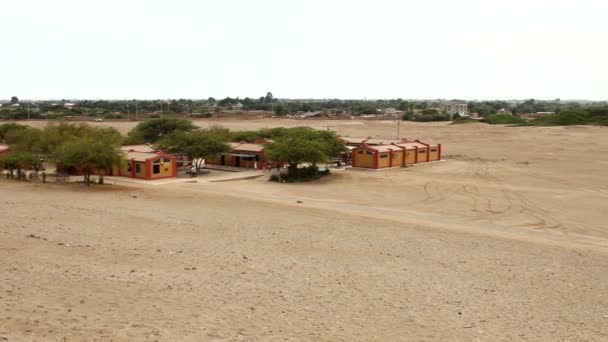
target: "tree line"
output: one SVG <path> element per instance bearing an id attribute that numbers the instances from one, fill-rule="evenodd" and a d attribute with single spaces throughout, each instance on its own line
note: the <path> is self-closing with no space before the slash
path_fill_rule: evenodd
<path id="1" fill-rule="evenodd" d="M 150 143 L 157 149 L 170 153 L 184 155 L 191 160 L 198 160 L 218 157 L 231 149 L 228 142 L 256 142 L 265 144 L 268 160 L 289 165 L 287 179 L 299 180 L 304 178 L 299 166 L 308 163 L 312 169 L 306 169 L 307 175 L 315 177 L 321 174 L 315 165 L 328 161 L 346 151 L 345 143 L 333 132 L 321 131 L 306 127 L 264 129 L 259 131 L 240 131 L 232 132 L 220 126 L 215 126 L 205 129 L 195 126 L 189 119 L 166 117 L 148 120 L 139 124 L 125 136 L 113 128 L 100 128 L 82 124 L 50 124 L 43 128 L 35 128 L 14 123 L 0 125 L 0 143 L 9 145 L 10 149 L 8 153 L 0 155 L 0 163 L 6 171 L 7 178 L 23 179 L 24 175 L 23 169 L 30 169 L 37 175 L 47 165 L 54 164 L 58 170 L 77 170 L 83 175 L 85 184 L 91 185 L 91 175 L 98 174 L 102 183 L 104 171 L 123 166 L 126 161 L 120 146 L 135 144 Z"/>
<path id="2" fill-rule="evenodd" d="M 306 112 L 322 112 L 328 115 L 350 115 L 354 116 L 376 114 L 388 108 L 392 108 L 404 112 L 402 119 L 420 121 L 446 121 L 454 118 L 444 113 L 445 100 L 408 100 L 400 99 L 354 100 L 331 99 L 319 100 L 301 100 L 279 99 L 269 92 L 264 97 L 252 98 L 227 97 L 223 99 L 217 99 L 210 97 L 206 99 L 136 100 L 82 100 L 66 106 L 70 101 L 65 99 L 54 101 L 23 102 L 13 96 L 8 104 L 0 107 L 0 119 L 20 120 L 30 118 L 58 118 L 66 116 L 86 116 L 113 119 L 138 119 L 159 117 L 164 114 L 180 114 L 196 118 L 210 117 L 223 110 L 240 109 L 245 112 L 250 111 L 265 111 L 276 116 L 286 116 Z M 541 112 L 559 112 L 566 109 L 595 107 L 608 105 L 606 102 L 578 102 L 555 100 L 542 100 L 529 99 L 521 101 L 467 101 L 469 112 L 478 114 L 484 118 L 503 111 L 517 115 Z"/>

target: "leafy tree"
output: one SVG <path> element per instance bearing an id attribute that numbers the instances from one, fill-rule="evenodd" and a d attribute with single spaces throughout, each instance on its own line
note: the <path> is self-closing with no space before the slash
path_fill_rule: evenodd
<path id="1" fill-rule="evenodd" d="M 18 97 L 14 96 L 12 96 L 10 102 L 11 104 L 15 104 L 20 102 L 19 101 Z"/>
<path id="2" fill-rule="evenodd" d="M 373 114 L 377 114 L 378 112 L 377 108 L 375 103 L 365 102 L 359 102 L 361 103 L 356 103 L 352 104 L 351 109 L 353 115 Z"/>
<path id="3" fill-rule="evenodd" d="M 18 138 L 19 135 L 24 131 L 28 129 L 28 126 L 23 125 L 14 123 L 9 123 L 0 125 L 0 142 L 7 144 L 12 144 L 14 139 Z"/>
<path id="4" fill-rule="evenodd" d="M 156 146 L 160 149 L 170 153 L 177 153 L 186 155 L 193 162 L 198 172 L 202 163 L 202 159 L 213 158 L 230 151 L 230 146 L 226 144 L 223 140 L 218 139 L 218 136 L 209 131 L 194 131 L 190 132 L 174 131 L 161 139 Z"/>
<path id="5" fill-rule="evenodd" d="M 489 124 L 515 124 L 524 123 L 525 121 L 519 117 L 518 116 L 503 114 L 495 114 L 497 115 L 493 115 L 486 117 L 483 121 Z"/>
<path id="6" fill-rule="evenodd" d="M 273 100 L 274 98 L 272 93 L 271 92 L 267 92 L 267 93 L 264 99 L 264 103 L 268 104 L 273 102 Z"/>
<path id="7" fill-rule="evenodd" d="M 5 154 L 0 155 L 0 164 L 2 164 L 4 168 L 9 171 L 8 176 L 12 179 L 14 179 L 14 171 L 17 170 L 17 175 L 21 175 L 21 169 L 24 163 L 28 159 L 24 152 L 18 151 L 11 151 Z"/>
<path id="8" fill-rule="evenodd" d="M 240 141 L 249 142 L 254 142 L 263 139 L 263 137 L 261 133 L 257 131 L 237 131 L 232 133 L 232 138 L 231 140 L 235 142 L 242 142 Z"/>
<path id="9" fill-rule="evenodd" d="M 228 128 L 226 128 L 220 125 L 213 125 L 206 129 L 204 130 L 205 134 L 214 139 L 220 141 L 230 141 L 232 137 L 232 135 Z"/>
<path id="10" fill-rule="evenodd" d="M 123 155 L 119 148 L 119 145 L 114 142 L 111 135 L 100 133 L 89 136 L 76 138 L 68 141 L 59 146 L 56 152 L 56 158 L 58 165 L 67 168 L 74 168 L 83 172 L 85 184 L 89 186 L 91 182 L 91 174 L 101 170 L 107 170 L 115 166 L 121 165 L 124 162 Z"/>
<path id="11" fill-rule="evenodd" d="M 288 129 L 283 127 L 274 127 L 276 128 L 272 128 L 268 129 L 268 128 L 260 130 L 260 133 L 263 138 L 275 139 L 287 133 Z"/>
<path id="12" fill-rule="evenodd" d="M 440 111 L 438 109 L 434 108 L 430 108 L 422 110 L 422 114 L 425 115 L 433 115 L 440 114 Z"/>
<path id="13" fill-rule="evenodd" d="M 315 164 L 328 161 L 333 156 L 344 148 L 344 143 L 332 132 L 319 131 L 308 127 L 295 127 L 286 130 L 275 142 L 267 144 L 266 152 L 269 160 L 280 162 L 288 163 L 288 176 L 292 177 L 296 177 L 298 172 L 298 164 L 307 163 Z"/>
<path id="14" fill-rule="evenodd" d="M 345 142 L 337 136 L 335 132 L 331 131 L 317 131 L 320 138 L 323 142 L 326 156 L 330 158 L 335 158 L 340 156 L 344 152 L 348 151 Z"/>
<path id="15" fill-rule="evenodd" d="M 198 129 L 191 121 L 185 119 L 168 117 L 164 117 L 162 118 L 152 119 L 138 124 L 128 135 L 126 143 L 130 144 L 149 143 L 153 143 L 174 131 L 188 132 Z"/>
<path id="16" fill-rule="evenodd" d="M 408 111 L 403 114 L 402 120 L 414 120 L 415 116 L 413 111 Z"/>
<path id="17" fill-rule="evenodd" d="M 238 98 L 236 99 L 234 99 L 230 97 L 226 97 L 218 102 L 218 105 L 223 107 L 232 105 L 237 103 L 238 102 Z"/>
<path id="18" fill-rule="evenodd" d="M 274 114 L 278 116 L 282 116 L 286 114 L 286 110 L 284 105 L 280 104 L 277 104 L 273 106 L 273 108 Z"/>
<path id="19" fill-rule="evenodd" d="M 398 106 L 397 108 L 402 111 L 406 112 L 411 111 L 413 106 L 412 105 L 409 101 L 401 101 Z"/>

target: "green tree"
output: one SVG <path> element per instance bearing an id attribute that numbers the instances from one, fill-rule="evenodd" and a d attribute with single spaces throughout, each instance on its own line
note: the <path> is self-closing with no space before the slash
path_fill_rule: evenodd
<path id="1" fill-rule="evenodd" d="M 232 133 L 228 130 L 230 129 L 224 127 L 220 125 L 213 125 L 206 129 L 202 131 L 209 136 L 209 137 L 219 141 L 230 141 L 232 137 Z"/>
<path id="2" fill-rule="evenodd" d="M 267 92 L 267 93 L 264 99 L 264 103 L 268 104 L 273 102 L 274 98 L 272 92 Z"/>
<path id="3" fill-rule="evenodd" d="M 7 153 L 0 156 L 0 164 L 3 164 L 4 169 L 8 170 L 8 176 L 10 179 L 14 179 L 14 171 L 17 170 L 17 175 L 19 176 L 23 167 L 25 162 L 27 161 L 28 157 L 25 152 L 17 151 L 11 151 Z"/>
<path id="4" fill-rule="evenodd" d="M 430 108 L 422 110 L 422 114 L 425 115 L 433 115 L 440 114 L 440 111 L 438 109 L 434 108 Z"/>
<path id="5" fill-rule="evenodd" d="M 112 141 L 111 135 L 100 133 L 85 137 L 79 137 L 66 142 L 58 147 L 55 157 L 58 165 L 67 168 L 74 168 L 83 172 L 85 184 L 89 186 L 91 182 L 91 174 L 103 170 L 107 170 L 115 166 L 119 166 L 124 162 L 123 155 L 119 148 L 119 145 Z"/>
<path id="6" fill-rule="evenodd" d="M 128 135 L 126 143 L 130 144 L 153 143 L 159 140 L 169 134 L 176 131 L 189 132 L 197 129 L 197 127 L 189 120 L 178 118 L 165 117 L 163 118 L 152 119 L 138 124 Z"/>
<path id="7" fill-rule="evenodd" d="M 209 131 L 194 131 L 190 132 L 176 131 L 165 136 L 155 145 L 160 149 L 170 153 L 177 153 L 185 155 L 192 161 L 198 171 L 200 169 L 203 159 L 219 157 L 223 153 L 229 152 L 231 147 L 222 140 L 218 139 L 218 136 Z"/>
<path id="8" fill-rule="evenodd" d="M 8 123 L 0 125 L 0 142 L 7 144 L 12 144 L 14 139 L 17 139 L 22 132 L 28 129 L 28 126 L 23 125 L 14 123 Z"/>
<path id="9" fill-rule="evenodd" d="M 293 127 L 295 128 L 286 129 L 283 135 L 279 136 L 275 142 L 267 144 L 266 152 L 268 159 L 277 162 L 288 163 L 288 176 L 292 177 L 296 177 L 299 164 L 309 163 L 314 165 L 318 163 L 326 162 L 337 153 L 344 148 L 344 143 L 332 132 L 319 131 L 308 127 Z"/>
<path id="10" fill-rule="evenodd" d="M 255 142 L 260 140 L 264 138 L 263 137 L 261 133 L 257 131 L 237 131 L 232 133 L 232 138 L 231 140 L 235 142 Z"/>
<path id="11" fill-rule="evenodd" d="M 330 158 L 335 158 L 340 157 L 342 153 L 348 151 L 345 142 L 337 136 L 335 132 L 331 131 L 317 131 L 321 140 L 323 141 L 326 156 Z"/>
<path id="12" fill-rule="evenodd" d="M 284 105 L 280 104 L 277 104 L 273 106 L 273 110 L 275 115 L 278 116 L 282 116 L 286 114 L 286 109 Z"/>
<path id="13" fill-rule="evenodd" d="M 398 109 L 405 112 L 411 111 L 413 107 L 412 108 L 412 104 L 408 101 L 401 101 L 399 104 Z"/>
<path id="14" fill-rule="evenodd" d="M 10 102 L 11 104 L 15 104 L 20 102 L 19 101 L 18 97 L 14 96 L 12 96 Z"/>

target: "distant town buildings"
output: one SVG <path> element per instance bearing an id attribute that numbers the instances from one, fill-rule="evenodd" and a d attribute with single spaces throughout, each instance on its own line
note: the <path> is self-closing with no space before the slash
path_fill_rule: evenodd
<path id="1" fill-rule="evenodd" d="M 458 100 L 448 101 L 444 106 L 443 111 L 451 115 L 453 115 L 457 114 L 461 116 L 468 116 L 468 105 L 466 101 Z"/>

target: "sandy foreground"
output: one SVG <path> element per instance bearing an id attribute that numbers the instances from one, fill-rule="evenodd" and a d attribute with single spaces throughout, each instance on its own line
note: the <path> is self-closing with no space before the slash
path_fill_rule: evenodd
<path id="1" fill-rule="evenodd" d="M 384 171 L 338 171 L 320 182 L 294 185 L 272 184 L 263 178 L 221 183 L 190 183 L 153 186 L 135 185 L 86 189 L 79 185 L 29 184 L 0 180 L 0 341 L 435 341 L 495 341 L 499 340 L 608 341 L 608 129 L 587 127 L 516 128 L 496 126 L 405 123 L 401 126 L 402 136 L 444 143 L 445 162 Z M 327 125 L 344 135 L 395 137 L 395 122 L 260 120 L 200 121 L 202 127 L 218 123 L 235 130 L 307 124 L 320 128 Z M 127 131 L 132 123 L 103 123 Z"/>

